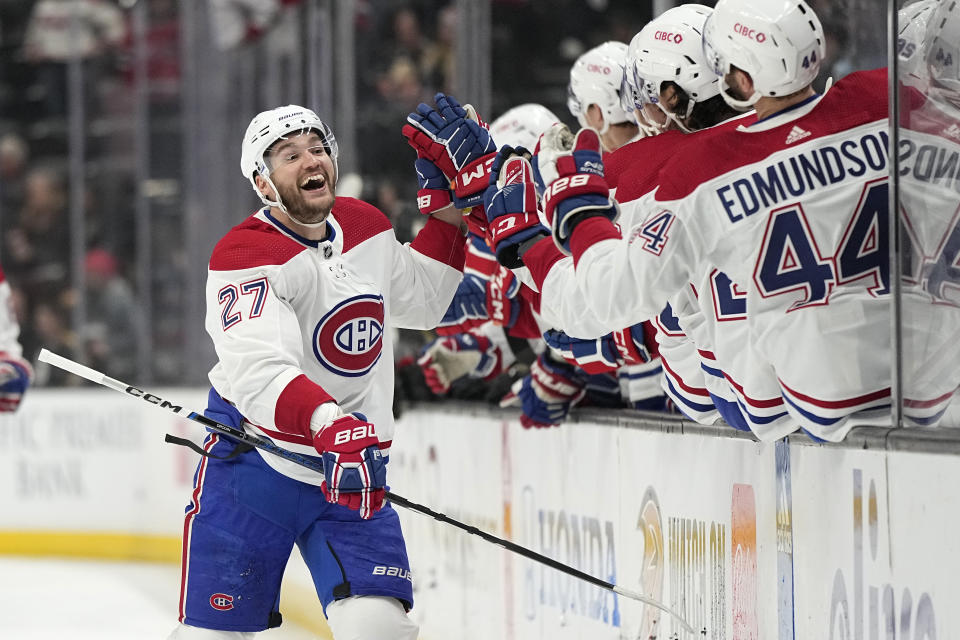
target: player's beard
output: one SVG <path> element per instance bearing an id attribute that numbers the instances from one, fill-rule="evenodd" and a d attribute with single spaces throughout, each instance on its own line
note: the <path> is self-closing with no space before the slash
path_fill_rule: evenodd
<path id="1" fill-rule="evenodd" d="M 316 200 L 308 203 L 305 198 L 303 190 L 297 185 L 277 185 L 277 191 L 290 217 L 295 221 L 302 224 L 316 224 L 322 222 L 329 215 L 335 200 L 335 190 L 330 180 L 326 181 L 328 194 L 320 200 Z"/>

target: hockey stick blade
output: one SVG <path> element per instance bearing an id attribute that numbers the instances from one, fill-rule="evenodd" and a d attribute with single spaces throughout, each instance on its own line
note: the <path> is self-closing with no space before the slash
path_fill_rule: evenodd
<path id="1" fill-rule="evenodd" d="M 271 441 L 221 423 L 175 403 L 116 379 L 43 348 L 38 356 L 38 360 L 132 397 L 139 398 L 160 409 L 166 409 L 184 418 L 201 424 L 213 430 L 320 473 L 323 473 L 322 465 L 306 457 L 280 447 Z M 622 588 L 527 548 L 466 524 L 387 490 L 385 498 L 395 504 L 453 526 L 517 554 L 627 598 L 647 604 L 665 612 L 677 620 L 688 633 L 695 634 L 694 630 L 681 614 L 670 607 L 648 596 Z"/>

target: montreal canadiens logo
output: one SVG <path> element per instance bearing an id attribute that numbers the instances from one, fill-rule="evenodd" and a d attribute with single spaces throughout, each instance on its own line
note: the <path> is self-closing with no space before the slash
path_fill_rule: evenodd
<path id="1" fill-rule="evenodd" d="M 362 295 L 353 297 L 340 303 L 326 314 L 318 323 L 313 333 L 313 346 L 315 355 L 320 363 L 329 370 L 340 375 L 355 377 L 364 375 L 374 366 L 381 356 L 384 319 L 384 309 L 382 296 Z"/>
<path id="2" fill-rule="evenodd" d="M 214 593 L 209 600 L 211 607 L 220 611 L 225 611 L 233 609 L 233 596 L 221 593 Z"/>

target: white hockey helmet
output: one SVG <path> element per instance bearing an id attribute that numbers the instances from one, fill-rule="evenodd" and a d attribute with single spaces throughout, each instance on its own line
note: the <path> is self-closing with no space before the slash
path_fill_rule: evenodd
<path id="1" fill-rule="evenodd" d="M 591 104 L 595 104 L 601 109 L 604 119 L 604 124 L 600 134 L 605 134 L 610 125 L 627 122 L 634 123 L 634 116 L 622 108 L 619 93 L 621 88 L 627 45 L 621 42 L 608 41 L 582 54 L 571 67 L 568 88 L 568 109 L 577 119 L 581 127 L 588 127 L 585 116 Z"/>
<path id="2" fill-rule="evenodd" d="M 532 152 L 540 136 L 555 123 L 561 121 L 556 115 L 544 106 L 534 103 L 526 103 L 514 107 L 505 112 L 491 123 L 489 130 L 492 137 L 496 142 L 498 146 L 507 145 L 514 147 L 523 146 Z"/>
<path id="3" fill-rule="evenodd" d="M 320 137 L 327 153 L 332 159 L 335 173 L 333 183 L 336 185 L 338 146 L 332 130 L 311 110 L 297 105 L 286 105 L 262 112 L 255 116 L 248 126 L 243 138 L 240 167 L 244 175 L 251 183 L 254 190 L 266 205 L 278 207 L 286 213 L 286 208 L 280 200 L 278 192 L 270 177 L 271 167 L 264 157 L 269 148 L 276 142 L 289 136 L 299 135 L 307 131 L 315 131 Z M 271 201 L 257 189 L 255 178 L 257 174 L 264 178 L 277 195 L 277 201 Z"/>
<path id="4" fill-rule="evenodd" d="M 761 97 L 782 97 L 799 91 L 810 85 L 817 75 L 825 53 L 825 38 L 821 24 L 817 16 L 804 0 L 718 0 L 716 7 L 704 26 L 703 46 L 705 55 L 717 75 L 721 75 L 721 94 L 731 107 L 742 110 L 750 109 Z M 739 100 L 730 95 L 724 78 L 734 66 L 750 74 L 754 85 L 754 94 L 745 100 Z"/>
<path id="5" fill-rule="evenodd" d="M 904 83 L 920 87 L 926 86 L 926 74 L 925 66 L 926 49 L 925 45 L 928 22 L 939 4 L 939 0 L 919 0 L 900 9 L 898 13 L 898 41 L 897 46 L 899 70 L 900 77 Z"/>
<path id="6" fill-rule="evenodd" d="M 925 41 L 926 45 L 925 59 L 931 83 L 939 89 L 944 89 L 953 94 L 954 98 L 960 97 L 960 4 L 955 0 L 942 0 L 928 21 Z"/>
<path id="7" fill-rule="evenodd" d="M 621 91 L 621 107 L 629 112 L 639 111 L 638 124 L 648 136 L 660 134 L 666 127 L 645 117 L 644 104 L 654 104 L 683 131 L 690 132 L 682 121 L 689 117 L 695 104 L 716 96 L 720 90 L 719 80 L 704 56 L 702 41 L 703 25 L 713 10 L 705 5 L 686 4 L 668 10 L 649 23 L 635 35 L 628 46 L 623 84 Z M 663 82 L 675 82 L 689 98 L 681 113 L 673 113 L 661 103 L 660 98 Z"/>

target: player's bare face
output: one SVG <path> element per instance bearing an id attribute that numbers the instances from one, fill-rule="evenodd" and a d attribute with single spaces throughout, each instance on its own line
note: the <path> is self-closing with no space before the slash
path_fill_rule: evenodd
<path id="1" fill-rule="evenodd" d="M 280 140 L 270 151 L 266 159 L 271 167 L 271 178 L 289 215 L 294 221 L 304 224 L 315 224 L 323 221 L 329 213 L 335 201 L 335 171 L 332 159 L 327 153 L 320 136 L 312 132 Z"/>
<path id="2" fill-rule="evenodd" d="M 664 110 L 674 113 L 679 100 L 676 90 L 673 86 L 667 86 L 660 92 L 659 97 L 661 107 L 655 104 L 647 103 L 643 104 L 643 114 L 646 120 L 666 129 L 672 128 L 673 124 L 668 118 Z"/>

